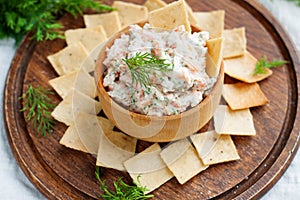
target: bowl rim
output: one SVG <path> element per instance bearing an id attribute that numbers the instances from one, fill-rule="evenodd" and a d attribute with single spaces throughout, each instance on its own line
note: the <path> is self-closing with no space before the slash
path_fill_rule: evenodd
<path id="1" fill-rule="evenodd" d="M 143 119 L 147 119 L 151 118 L 151 120 L 157 121 L 176 120 L 182 118 L 183 115 L 188 115 L 192 113 L 199 112 L 199 109 L 205 105 L 205 104 L 209 103 L 211 99 L 213 94 L 216 93 L 217 87 L 223 80 L 224 72 L 224 64 L 222 60 L 218 75 L 216 77 L 216 81 L 210 91 L 208 95 L 203 98 L 197 105 L 177 114 L 159 116 L 153 115 L 148 115 L 140 113 L 135 112 L 125 108 L 109 96 L 103 85 L 103 74 L 107 68 L 103 63 L 103 61 L 106 57 L 106 49 L 112 45 L 116 39 L 120 38 L 122 34 L 128 34 L 130 27 L 129 25 L 115 34 L 103 45 L 96 62 L 95 73 L 94 75 L 97 89 L 104 99 L 111 104 L 111 107 L 113 107 L 124 114 L 128 114 L 129 111 L 131 117 L 136 118 Z M 201 31 L 199 28 L 191 25 L 193 32 L 197 31 L 197 32 Z M 148 21 L 143 21 L 135 24 L 142 27 Z"/>

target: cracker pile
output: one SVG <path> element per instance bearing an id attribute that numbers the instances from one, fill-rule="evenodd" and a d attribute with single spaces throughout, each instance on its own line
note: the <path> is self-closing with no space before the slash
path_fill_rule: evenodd
<path id="1" fill-rule="evenodd" d="M 147 0 L 144 5 L 115 1 L 112 6 L 118 9 L 115 12 L 101 14 L 84 15 L 85 28 L 74 29 L 65 31 L 67 46 L 55 54 L 48 56 L 49 61 L 59 76 L 49 81 L 50 84 L 62 99 L 51 115 L 56 119 L 69 127 L 59 142 L 67 147 L 95 155 L 97 159 L 95 165 L 123 171 L 127 171 L 136 183 L 138 175 L 141 185 L 147 187 L 149 192 L 154 190 L 175 176 L 179 183 L 183 184 L 202 171 L 206 169 L 211 165 L 240 159 L 236 148 L 230 135 L 254 136 L 256 133 L 252 115 L 249 108 L 266 104 L 268 101 L 256 82 L 263 80 L 273 73 L 269 69 L 267 74 L 259 75 L 253 75 L 257 60 L 246 48 L 245 27 L 236 28 L 229 30 L 224 30 L 224 22 L 225 12 L 221 10 L 206 12 L 193 12 L 184 0 L 180 0 L 167 4 L 161 0 Z M 210 32 L 211 40 L 207 42 L 210 57 L 207 61 L 212 67 L 206 72 L 211 76 L 218 75 L 221 59 L 215 59 L 223 55 L 215 55 L 214 49 L 223 49 L 224 66 L 226 74 L 243 82 L 232 84 L 224 84 L 223 97 L 229 105 L 220 105 L 216 111 L 213 118 L 215 130 L 208 131 L 204 133 L 197 133 L 183 140 L 171 142 L 162 149 L 158 143 L 154 143 L 148 148 L 137 154 L 136 151 L 137 139 L 120 132 L 113 130 L 114 126 L 107 118 L 96 116 L 101 110 L 101 103 L 94 99 L 97 95 L 93 72 L 98 53 L 108 39 L 123 28 L 143 20 L 148 20 L 151 26 L 167 29 L 172 29 L 182 24 L 189 32 L 191 24 L 203 30 Z"/>

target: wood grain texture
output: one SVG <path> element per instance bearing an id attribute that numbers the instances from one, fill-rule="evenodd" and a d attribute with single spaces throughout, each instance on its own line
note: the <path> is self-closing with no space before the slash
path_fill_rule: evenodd
<path id="1" fill-rule="evenodd" d="M 269 58 L 284 59 L 290 62 L 283 67 L 274 69 L 271 77 L 259 83 L 264 93 L 270 101 L 269 105 L 251 109 L 257 133 L 256 137 L 232 137 L 242 160 L 211 166 L 182 186 L 174 178 L 153 192 L 155 199 L 204 199 L 212 198 L 219 199 L 257 199 L 273 186 L 289 165 L 299 146 L 300 108 L 299 100 L 300 66 L 299 57 L 287 34 L 280 25 L 263 6 L 254 0 L 217 0 L 213 1 L 207 0 L 186 0 L 195 11 L 207 11 L 219 9 L 225 9 L 225 28 L 230 28 L 246 26 L 247 48 L 255 57 L 259 58 L 266 54 Z M 57 123 L 52 134 L 44 138 L 30 124 L 25 122 L 23 114 L 19 112 L 22 103 L 17 99 L 30 84 L 39 85 L 51 89 L 47 81 L 57 76 L 46 57 L 63 48 L 66 44 L 64 40 L 47 41 L 37 44 L 29 39 L 31 35 L 27 35 L 18 49 L 12 63 L 7 79 L 4 97 L 4 112 L 8 138 L 15 157 L 19 164 L 30 181 L 49 199 L 94 199 L 99 197 L 99 187 L 94 175 L 96 158 L 87 154 L 66 148 L 58 143 L 67 127 L 62 124 Z M 112 183 L 120 176 L 124 177 L 124 181 L 130 183 L 130 178 L 127 173 L 109 169 L 104 169 L 103 179 L 107 180 L 108 185 L 112 189 Z M 74 19 L 66 14 L 60 21 L 68 28 L 84 27 L 82 18 Z M 149 143 L 139 142 L 138 152 Z M 57 103 L 62 99 L 57 95 L 53 95 L 52 100 Z M 237 82 L 226 76 L 225 83 Z M 135 3 L 142 3 L 142 0 L 134 0 Z M 113 1 L 103 1 L 109 4 Z"/>

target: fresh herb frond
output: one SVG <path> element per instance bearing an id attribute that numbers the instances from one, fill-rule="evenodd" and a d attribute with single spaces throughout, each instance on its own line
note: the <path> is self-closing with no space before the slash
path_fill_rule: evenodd
<path id="1" fill-rule="evenodd" d="M 138 183 L 134 183 L 132 186 L 127 184 L 119 177 L 118 180 L 113 183 L 115 191 L 110 191 L 107 186 L 105 180 L 102 181 L 100 177 L 102 172 L 101 173 L 100 167 L 97 166 L 95 171 L 96 179 L 99 181 L 100 185 L 100 189 L 103 193 L 99 196 L 103 199 L 106 200 L 144 200 L 149 199 L 154 197 L 154 195 L 150 194 L 144 194 L 147 190 L 147 188 L 140 185 L 140 180 L 139 182 L 140 177 L 138 177 Z"/>
<path id="2" fill-rule="evenodd" d="M 35 29 L 33 38 L 37 40 L 38 41 L 51 40 L 58 39 L 56 38 L 64 39 L 64 37 L 63 32 L 57 30 L 62 28 L 64 27 L 60 24 L 55 22 L 55 17 L 51 15 L 49 14 L 51 13 L 42 13 L 41 16 L 40 20 L 34 22 L 32 27 L 29 27 L 29 31 L 31 29 Z"/>
<path id="3" fill-rule="evenodd" d="M 117 11 L 117 9 L 113 7 L 103 4 L 100 4 L 98 9 L 96 9 L 96 11 L 101 12 L 106 12 Z"/>
<path id="4" fill-rule="evenodd" d="M 31 84 L 26 92 L 20 97 L 19 96 L 19 100 L 23 100 L 23 108 L 19 111 L 22 112 L 28 111 L 25 115 L 26 122 L 27 121 L 32 121 L 34 126 L 41 134 L 41 135 L 46 136 L 52 129 L 54 125 L 54 120 L 51 116 L 51 112 L 55 107 L 55 105 L 51 103 L 51 99 L 47 96 L 54 93 L 41 87 L 34 88 Z"/>
<path id="5" fill-rule="evenodd" d="M 54 13 L 57 14 L 61 14 L 64 12 L 65 12 L 69 13 L 75 17 L 79 14 L 80 15 L 82 15 L 85 10 L 91 9 L 97 12 L 101 12 L 114 11 L 115 9 L 110 6 L 102 4 L 98 1 L 88 0 L 79 0 L 81 1 L 75 0 L 60 0 L 55 4 L 55 8 Z"/>
<path id="6" fill-rule="evenodd" d="M 259 60 L 257 61 L 254 73 L 254 75 L 261 74 L 262 74 L 266 73 L 266 69 L 268 68 L 272 68 L 282 66 L 284 64 L 288 63 L 287 61 L 283 60 L 274 60 L 270 62 L 267 61 L 267 57 L 265 56 L 264 56 Z"/>
<path id="7" fill-rule="evenodd" d="M 142 85 L 147 88 L 151 83 L 149 73 L 156 71 L 165 72 L 172 71 L 173 69 L 174 68 L 170 68 L 170 64 L 169 63 L 165 63 L 165 59 L 161 59 L 158 57 L 154 55 L 147 52 L 143 53 L 139 52 L 137 52 L 135 56 L 127 59 L 123 59 L 123 60 L 127 65 L 130 70 L 132 79 L 132 83 L 136 83 Z"/>
<path id="8" fill-rule="evenodd" d="M 41 1 L 35 0 L 12 0 L 8 1 L 3 1 L 0 10 L 0 38 L 12 37 L 16 39 L 17 44 L 25 34 L 29 31 L 33 31 L 33 38 L 39 41 L 48 40 L 52 40 L 58 38 L 63 38 L 63 32 L 59 31 L 63 26 L 56 22 L 58 16 L 62 15 L 64 13 L 69 13 L 75 16 L 80 15 L 86 10 L 90 9 L 99 12 L 105 12 L 115 10 L 115 9 L 109 6 L 102 4 L 98 1 L 88 0 L 45 0 Z"/>

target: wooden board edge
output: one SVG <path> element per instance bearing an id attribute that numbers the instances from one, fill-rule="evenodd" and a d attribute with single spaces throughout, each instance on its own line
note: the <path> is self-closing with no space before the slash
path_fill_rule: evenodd
<path id="1" fill-rule="evenodd" d="M 4 121 L 8 142 L 14 157 L 25 175 L 32 184 L 47 198 L 52 199 L 55 197 L 55 199 L 76 199 L 80 197 L 84 199 L 93 199 L 70 185 L 64 181 L 50 168 L 39 154 L 27 132 L 27 128 L 24 124 L 25 120 L 22 113 L 18 112 L 19 108 L 16 108 L 16 105 L 20 106 L 18 103 L 18 98 L 22 93 L 23 85 L 18 85 L 16 80 L 19 79 L 23 80 L 30 57 L 22 58 L 20 57 L 26 52 L 32 54 L 36 46 L 36 42 L 31 40 L 31 35 L 27 33 L 16 52 L 12 62 L 6 79 L 6 83 L 4 91 L 4 97 L 8 97 L 3 99 L 3 109 Z M 46 178 L 49 180 L 55 180 L 50 182 L 46 183 L 41 180 Z M 23 124 L 19 122 L 20 118 L 23 122 Z M 61 196 L 54 196 L 58 194 Z"/>
<path id="2" fill-rule="evenodd" d="M 251 187 L 249 192 L 246 191 L 235 197 L 238 199 L 244 197 L 243 195 L 248 198 L 257 198 L 261 196 L 273 186 L 281 176 L 287 168 L 295 155 L 297 150 L 299 146 L 299 139 L 295 139 L 299 136 L 299 123 L 300 119 L 299 112 L 299 89 L 298 87 L 297 106 L 297 114 L 295 120 L 294 128 L 292 129 L 290 137 L 291 139 L 283 148 L 282 154 L 276 162 L 272 166 L 273 169 L 278 169 L 277 173 L 272 173 L 263 175 L 258 181 L 256 187 L 260 186 L 263 182 L 264 184 L 268 183 L 267 186 L 261 188 L 259 191 L 255 190 L 251 190 L 255 185 Z M 300 83 L 299 76 L 300 78 L 299 67 L 300 69 L 299 57 L 295 48 L 290 39 L 282 38 L 287 35 L 275 18 L 267 14 L 266 21 L 273 24 L 278 32 L 281 38 L 283 39 L 283 43 L 288 50 L 286 50 L 294 55 L 285 55 L 287 56 L 291 56 L 291 60 L 293 60 L 294 66 L 299 66 L 294 69 L 296 74 L 295 81 Z M 41 191 L 46 189 L 44 185 L 40 185 L 41 189 L 36 185 L 36 181 L 41 184 L 38 179 L 30 180 L 34 178 L 39 178 L 32 174 L 29 170 L 25 164 L 19 152 L 13 152 L 15 157 L 19 163 L 22 169 L 31 182 L 33 182 L 36 187 L 48 198 L 53 198 L 53 194 L 49 191 Z M 261 13 L 270 13 L 265 11 L 266 9 L 262 7 L 256 1 L 250 0 L 252 1 L 246 0 L 245 2 L 257 9 Z M 9 109 L 9 107 L 5 107 L 4 111 L 5 121 L 10 117 L 6 113 L 6 109 Z M 290 153 L 289 147 L 293 146 L 293 151 L 284 158 L 283 153 Z M 9 86 L 8 82 L 7 82 L 5 92 L 9 89 L 14 89 L 11 87 L 7 87 Z M 7 134 L 9 134 L 9 128 L 6 123 Z M 11 141 L 9 141 L 10 145 L 16 145 Z M 4 105 L 6 105 L 8 101 L 4 100 Z M 48 195 L 45 195 L 44 192 L 49 193 Z M 266 183 L 267 178 L 269 180 Z M 22 47 L 24 48 L 23 52 L 26 48 Z M 16 62 L 18 62 L 16 57 Z M 284 164 L 282 168 L 282 163 Z M 27 46 L 24 44 L 25 47 Z M 10 75 L 9 74 L 8 79 Z"/>
<path id="3" fill-rule="evenodd" d="M 292 117 L 293 119 L 284 120 L 292 122 L 292 124 L 286 124 L 281 133 L 285 130 L 289 132 L 289 137 L 283 143 L 277 142 L 274 146 L 268 157 L 265 160 L 254 172 L 251 176 L 256 176 L 257 181 L 245 190 L 244 188 L 238 186 L 227 191 L 225 195 L 221 194 L 220 199 L 231 197 L 235 199 L 258 199 L 261 197 L 275 185 L 287 169 L 295 156 L 300 145 L 300 90 L 299 86 L 300 82 L 300 56 L 288 34 L 273 15 L 260 3 L 258 1 L 250 0 L 243 1 L 233 0 L 233 1 L 246 7 L 250 9 L 254 12 L 258 12 L 261 17 L 265 18 L 269 26 L 274 28 L 275 31 L 281 40 L 281 46 L 285 48 L 289 55 L 285 55 L 286 59 L 293 61 L 289 64 L 294 67 L 289 68 L 289 73 L 293 79 L 288 83 L 291 89 L 289 98 L 293 98 L 288 102 L 291 102 L 287 111 L 288 114 L 294 109 L 292 116 L 286 116 L 286 118 Z M 270 155 L 275 151 L 280 151 L 279 157 L 275 158 Z M 271 160 L 272 166 L 267 167 L 267 160 Z M 247 176 L 247 180 L 244 180 L 245 182 L 249 180 Z M 258 16 L 253 14 L 256 18 Z M 262 170 L 266 168 L 269 170 Z M 261 170 L 260 174 L 257 172 Z"/>

